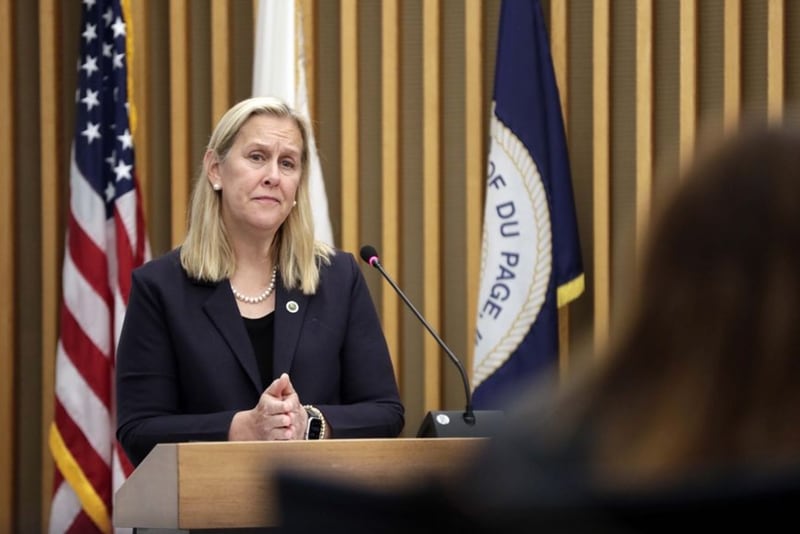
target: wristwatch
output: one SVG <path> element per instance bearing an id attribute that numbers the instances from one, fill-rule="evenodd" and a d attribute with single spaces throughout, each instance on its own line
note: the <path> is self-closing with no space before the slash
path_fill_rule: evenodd
<path id="1" fill-rule="evenodd" d="M 321 411 L 312 405 L 305 405 L 304 408 L 308 415 L 308 420 L 306 429 L 304 439 L 309 440 L 325 439 L 326 429 L 326 422 Z"/>

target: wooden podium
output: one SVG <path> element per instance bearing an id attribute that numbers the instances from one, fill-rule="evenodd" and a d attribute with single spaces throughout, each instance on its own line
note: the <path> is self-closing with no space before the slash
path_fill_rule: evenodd
<path id="1" fill-rule="evenodd" d="M 435 476 L 446 477 L 473 457 L 485 443 L 485 439 L 473 438 L 397 439 L 380 439 L 267 442 L 200 442 L 157 445 L 114 495 L 114 527 L 133 527 L 141 529 L 228 529 L 278 526 L 280 521 L 274 474 L 287 470 L 383 488 L 399 488 Z"/>

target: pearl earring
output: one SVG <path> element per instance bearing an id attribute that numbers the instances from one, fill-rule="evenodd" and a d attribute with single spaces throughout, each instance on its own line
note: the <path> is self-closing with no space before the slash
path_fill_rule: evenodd
<path id="1" fill-rule="evenodd" d="M 297 200 L 293 201 L 293 206 L 294 208 L 297 204 L 297 201 L 295 201 Z"/>
<path id="2" fill-rule="evenodd" d="M 222 187 L 221 188 L 221 184 L 217 183 L 216 183 L 212 186 L 215 191 L 220 191 Z"/>

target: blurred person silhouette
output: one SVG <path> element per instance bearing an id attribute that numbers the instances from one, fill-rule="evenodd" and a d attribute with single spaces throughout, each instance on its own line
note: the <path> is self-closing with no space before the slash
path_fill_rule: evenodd
<path id="1" fill-rule="evenodd" d="M 138 465 L 156 444 L 165 442 L 393 437 L 401 433 L 405 417 L 384 335 L 364 279 L 353 256 L 315 240 L 308 186 L 308 129 L 307 120 L 276 98 L 263 97 L 244 100 L 227 111 L 213 131 L 192 194 L 187 235 L 181 246 L 135 270 L 117 354 L 117 382 L 118 438 L 132 462 Z"/>
<path id="2" fill-rule="evenodd" d="M 629 311 L 605 353 L 584 359 L 589 365 L 556 392 L 544 385 L 519 400 L 509 414 L 505 428 L 453 483 L 435 484 L 396 496 L 372 495 L 345 487 L 344 493 L 363 507 L 371 501 L 389 518 L 393 502 L 431 510 L 431 520 L 416 519 L 417 524 L 477 532 L 593 532 L 668 531 L 676 528 L 765 526 L 800 503 L 800 136 L 800 131 L 787 128 L 759 128 L 745 130 L 698 156 L 654 218 Z M 304 483 L 287 476 L 283 481 L 287 508 L 291 509 L 289 498 Z M 416 518 L 397 513 L 398 526 L 413 527 Z M 287 515 L 289 532 L 300 520 Z M 356 528 L 367 525 L 369 517 L 360 516 Z M 317 486 L 320 494 L 336 492 Z"/>

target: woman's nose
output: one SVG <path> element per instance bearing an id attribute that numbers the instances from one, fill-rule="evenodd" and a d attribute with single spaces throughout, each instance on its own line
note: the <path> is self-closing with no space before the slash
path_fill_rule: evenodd
<path id="1" fill-rule="evenodd" d="M 279 165 L 277 161 L 271 161 L 266 164 L 265 168 L 265 172 L 263 180 L 263 184 L 273 186 L 278 185 L 280 180 L 280 176 Z"/>

